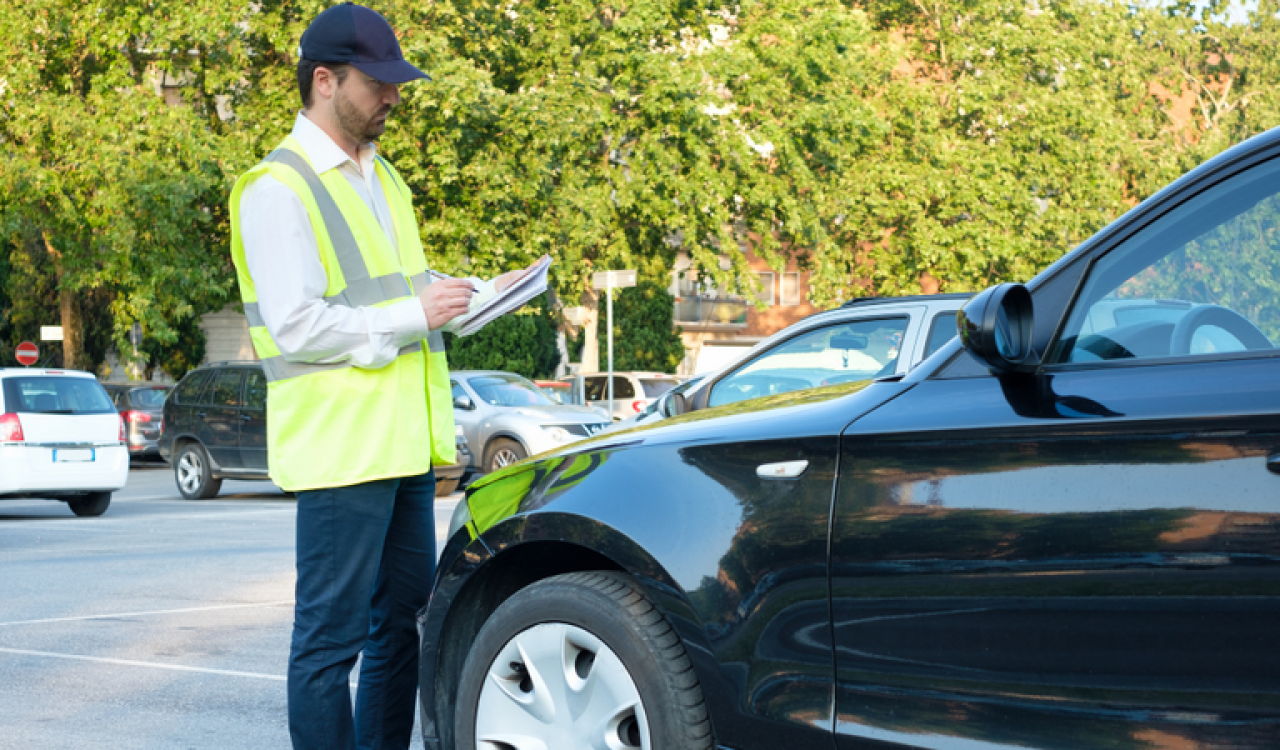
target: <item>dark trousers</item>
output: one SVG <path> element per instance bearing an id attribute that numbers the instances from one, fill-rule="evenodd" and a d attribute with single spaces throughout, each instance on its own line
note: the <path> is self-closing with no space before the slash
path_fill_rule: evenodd
<path id="1" fill-rule="evenodd" d="M 414 722 L 417 686 L 418 641 L 414 615 L 427 602 L 435 566 L 434 502 L 435 474 L 369 482 L 356 486 L 297 492 L 297 575 L 295 615 L 288 671 L 288 713 L 293 746 L 296 750 L 408 748 Z M 363 650 L 354 715 L 349 690 L 350 671 Z"/>

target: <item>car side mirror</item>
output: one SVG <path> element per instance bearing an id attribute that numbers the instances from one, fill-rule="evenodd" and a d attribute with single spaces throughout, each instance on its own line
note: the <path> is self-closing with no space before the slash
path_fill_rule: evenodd
<path id="1" fill-rule="evenodd" d="M 834 349 L 847 350 L 865 350 L 868 344 L 868 336 L 861 334 L 840 334 L 833 336 L 830 340 L 830 347 Z"/>
<path id="2" fill-rule="evenodd" d="M 686 412 L 688 406 L 687 401 L 683 393 L 674 393 L 669 396 L 666 402 L 664 410 L 667 416 L 674 417 Z"/>
<path id="3" fill-rule="evenodd" d="M 463 395 L 453 398 L 453 406 L 456 408 L 469 411 L 475 409 L 475 405 L 469 396 Z"/>
<path id="4" fill-rule="evenodd" d="M 1018 284 L 1001 284 L 981 292 L 968 302 L 957 315 L 956 320 L 959 337 L 970 354 L 999 373 L 1018 372 L 1031 372 L 1040 364 L 1039 359 L 1031 347 L 1034 328 L 1032 296 L 1025 286 Z"/>

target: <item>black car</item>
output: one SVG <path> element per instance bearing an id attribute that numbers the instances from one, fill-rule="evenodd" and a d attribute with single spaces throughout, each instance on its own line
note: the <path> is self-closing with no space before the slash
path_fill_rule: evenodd
<path id="1" fill-rule="evenodd" d="M 267 383 L 261 364 L 256 361 L 227 361 L 204 366 L 189 372 L 164 403 L 164 429 L 159 446 L 160 455 L 173 464 L 178 489 L 187 499 L 204 499 L 217 495 L 224 479 L 268 480 L 266 416 Z M 470 458 L 465 441 L 459 430 L 457 437 L 459 452 L 459 463 L 436 467 L 437 495 L 449 494 L 455 490 Z"/>
<path id="2" fill-rule="evenodd" d="M 173 386 L 142 382 L 113 383 L 103 382 L 103 386 L 126 424 L 126 441 L 130 458 L 160 457 L 159 442 L 163 429 L 163 408 L 167 395 Z"/>
<path id="3" fill-rule="evenodd" d="M 1279 128 L 1224 152 L 1142 203 L 1023 286 L 1003 285 L 978 294 L 957 317 L 961 334 L 906 375 L 844 383 L 679 415 L 656 425 L 592 438 L 507 467 L 476 482 L 457 511 L 429 605 L 420 613 L 422 727 L 426 747 L 856 748 L 1280 748 L 1280 211 Z"/>

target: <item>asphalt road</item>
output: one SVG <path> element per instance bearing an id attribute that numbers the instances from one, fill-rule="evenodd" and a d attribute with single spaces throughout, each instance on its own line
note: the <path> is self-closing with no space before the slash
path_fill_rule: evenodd
<path id="1" fill-rule="evenodd" d="M 218 498 L 190 502 L 180 497 L 167 464 L 131 468 L 128 487 L 114 495 L 110 509 L 100 518 L 77 518 L 60 502 L 41 500 L 0 500 L 0 675 L 0 748 L 29 749 L 93 747 L 133 750 L 288 748 L 285 673 L 292 616 L 295 500 L 268 482 L 225 482 Z M 437 534 L 441 541 L 459 494 L 436 501 Z"/>

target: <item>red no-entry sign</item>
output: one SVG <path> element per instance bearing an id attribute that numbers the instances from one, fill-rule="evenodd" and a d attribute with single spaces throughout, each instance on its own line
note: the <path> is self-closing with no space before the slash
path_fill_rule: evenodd
<path id="1" fill-rule="evenodd" d="M 37 362 L 39 354 L 39 350 L 36 344 L 29 341 L 24 341 L 17 346 L 16 351 L 16 357 L 19 363 L 25 366 L 29 366 Z"/>

